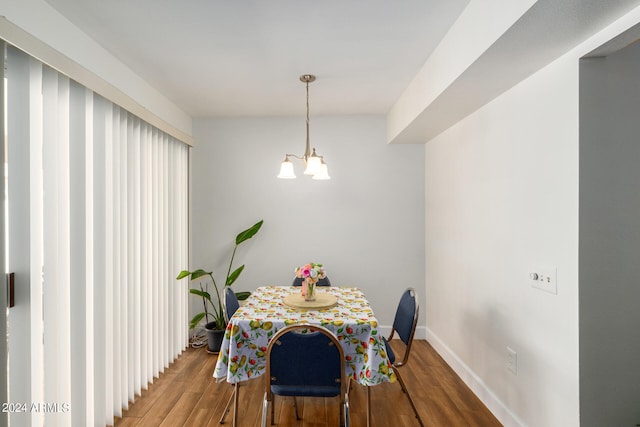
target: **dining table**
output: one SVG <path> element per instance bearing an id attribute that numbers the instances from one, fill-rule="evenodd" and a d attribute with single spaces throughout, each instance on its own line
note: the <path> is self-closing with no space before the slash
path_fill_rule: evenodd
<path id="1" fill-rule="evenodd" d="M 335 286 L 316 288 L 317 303 L 305 303 L 300 295 L 302 287 L 288 286 L 264 286 L 256 289 L 229 320 L 212 377 L 220 381 L 224 380 L 236 386 L 234 409 L 234 426 L 237 415 L 238 383 L 259 377 L 266 372 L 266 352 L 270 339 L 281 329 L 289 325 L 303 323 L 323 326 L 336 335 L 343 348 L 346 377 L 367 388 L 367 426 L 370 421 L 370 408 L 369 387 L 385 382 L 394 382 L 396 378 L 386 352 L 384 340 L 378 328 L 378 322 L 370 305 L 361 289 L 354 287 L 339 287 Z"/>

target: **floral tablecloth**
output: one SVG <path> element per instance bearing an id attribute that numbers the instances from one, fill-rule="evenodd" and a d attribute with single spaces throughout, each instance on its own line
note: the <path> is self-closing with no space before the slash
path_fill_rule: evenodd
<path id="1" fill-rule="evenodd" d="M 303 323 L 321 325 L 332 331 L 338 338 L 342 345 L 345 357 L 346 375 L 363 385 L 374 385 L 386 381 L 395 381 L 396 377 L 386 354 L 384 342 L 377 328 L 378 324 L 372 310 L 363 294 L 358 288 L 330 287 L 318 289 L 318 292 L 329 292 L 338 298 L 337 305 L 328 309 L 314 310 L 301 310 L 289 307 L 283 303 L 284 297 L 293 292 L 300 292 L 300 287 L 267 286 L 258 288 L 230 319 L 221 348 L 213 375 L 217 379 L 226 378 L 228 382 L 235 383 L 262 375 L 266 369 L 266 351 L 270 338 L 280 329 L 290 324 Z"/>

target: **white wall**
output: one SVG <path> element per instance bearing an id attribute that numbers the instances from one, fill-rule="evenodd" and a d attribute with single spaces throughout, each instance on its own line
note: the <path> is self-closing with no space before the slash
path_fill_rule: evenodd
<path id="1" fill-rule="evenodd" d="M 576 63 L 571 57 L 554 63 L 439 136 L 426 145 L 426 266 L 427 328 L 436 346 L 464 377 L 471 375 L 487 389 L 478 391 L 480 395 L 490 393 L 511 411 L 514 421 L 531 426 L 578 426 L 577 269 L 577 204 L 578 164 Z M 531 287 L 527 276 L 537 267 L 558 268 L 558 294 L 554 295 Z M 517 352 L 517 376 L 507 369 L 507 346 Z M 507 425 L 510 417 L 499 414 L 503 409 L 493 407 Z"/>
<path id="2" fill-rule="evenodd" d="M 580 330 L 580 401 L 582 426 L 586 427 L 634 425 L 640 421 L 640 327 L 640 311 L 638 307 L 640 296 L 638 255 L 640 251 L 640 169 L 638 165 L 640 158 L 640 120 L 640 45 L 636 44 L 605 58 L 595 58 L 582 61 L 580 67 Z"/>
<path id="3" fill-rule="evenodd" d="M 390 146 L 385 143 L 385 122 L 382 116 L 352 117 L 311 117 L 311 144 L 326 160 L 332 180 L 315 181 L 302 174 L 302 163 L 294 163 L 298 179 L 281 181 L 276 176 L 285 153 L 303 154 L 305 138 L 305 123 L 302 117 L 251 119 L 202 119 L 193 121 L 196 145 L 191 151 L 191 267 L 213 268 L 222 283 L 235 235 L 259 219 L 264 219 L 264 227 L 255 238 L 244 244 L 237 256 L 237 266 L 246 263 L 246 268 L 239 281 L 233 287 L 237 290 L 251 290 L 266 284 L 290 285 L 295 267 L 311 261 L 324 263 L 333 285 L 361 287 L 368 297 L 382 326 L 391 324 L 401 292 L 410 286 L 422 289 L 424 282 L 424 191 L 423 184 L 424 146 Z"/>
<path id="4" fill-rule="evenodd" d="M 429 142 L 425 147 L 426 219 L 425 237 L 427 317 L 427 334 L 435 347 L 505 425 L 550 426 L 580 426 L 580 382 L 593 374 L 586 369 L 579 373 L 579 285 L 578 262 L 579 119 L 578 108 L 579 58 L 640 21 L 640 12 L 636 9 Z M 536 267 L 557 268 L 558 295 L 532 288 L 527 276 Z M 517 351 L 517 376 L 507 369 L 507 346 Z M 602 409 L 601 402 L 595 397 L 587 402 L 595 412 Z"/>

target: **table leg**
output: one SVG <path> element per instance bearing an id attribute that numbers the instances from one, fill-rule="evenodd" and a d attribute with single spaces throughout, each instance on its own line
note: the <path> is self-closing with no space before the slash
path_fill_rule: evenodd
<path id="1" fill-rule="evenodd" d="M 234 399 L 234 406 L 233 423 L 233 427 L 237 426 L 238 406 L 239 383 L 240 382 L 236 382 L 234 386 L 235 386 Z"/>
<path id="2" fill-rule="evenodd" d="M 371 410 L 370 407 L 370 388 L 369 386 L 365 386 L 366 390 L 367 404 L 367 427 L 370 427 Z"/>

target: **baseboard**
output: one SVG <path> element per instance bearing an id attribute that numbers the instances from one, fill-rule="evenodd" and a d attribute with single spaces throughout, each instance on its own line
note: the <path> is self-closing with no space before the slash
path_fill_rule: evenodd
<path id="1" fill-rule="evenodd" d="M 464 382 L 483 403 L 505 427 L 523 427 L 525 424 L 503 404 L 486 385 L 483 380 L 474 373 L 463 361 L 459 359 L 455 353 L 430 330 L 425 327 L 424 332 L 427 340 L 431 345 Z M 416 331 L 416 339 L 418 332 Z"/>

